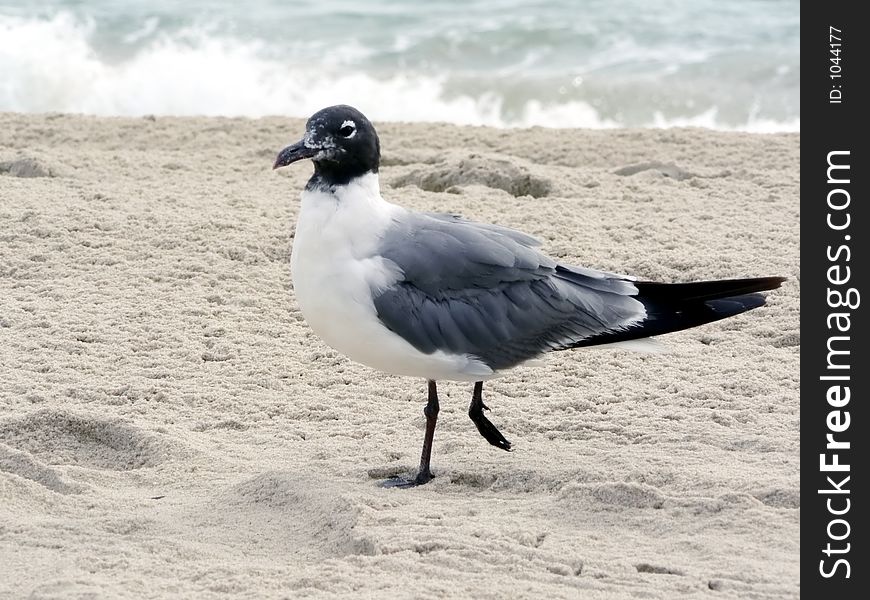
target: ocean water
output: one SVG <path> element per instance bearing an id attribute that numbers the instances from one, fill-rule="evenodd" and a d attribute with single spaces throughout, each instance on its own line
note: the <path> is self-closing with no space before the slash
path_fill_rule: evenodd
<path id="1" fill-rule="evenodd" d="M 800 126 L 799 0 L 564 0 L 542 1 L 500 0 L 359 1 L 325 0 L 174 1 L 164 0 L 0 0 L 0 111 L 41 112 L 54 111 L 112 115 L 285 115 L 303 117 L 328 104 L 352 103 L 375 120 L 438 121 L 499 126 L 602 127 L 634 126 L 657 127 L 688 125 L 751 131 L 797 131 Z"/>

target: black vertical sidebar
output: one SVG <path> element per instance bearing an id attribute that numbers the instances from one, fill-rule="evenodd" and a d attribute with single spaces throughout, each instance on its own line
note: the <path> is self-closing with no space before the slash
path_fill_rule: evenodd
<path id="1" fill-rule="evenodd" d="M 870 489 L 868 409 L 868 380 L 870 376 L 867 317 L 870 304 L 867 273 L 870 262 L 866 246 L 870 230 L 868 184 L 870 176 L 866 138 L 870 133 L 868 82 L 870 24 L 857 13 L 861 3 L 805 2 L 801 9 L 801 139 L 801 363 L 801 590 L 804 597 L 837 599 L 866 598 L 870 587 L 870 561 L 867 549 L 870 539 L 867 529 L 868 493 L 858 491 Z"/>

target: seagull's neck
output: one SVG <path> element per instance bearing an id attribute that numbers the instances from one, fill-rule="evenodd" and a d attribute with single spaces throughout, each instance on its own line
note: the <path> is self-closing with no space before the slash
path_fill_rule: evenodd
<path id="1" fill-rule="evenodd" d="M 301 196 L 301 205 L 297 228 L 297 243 L 300 235 L 314 246 L 327 243 L 334 249 L 351 246 L 357 250 L 361 247 L 369 248 L 369 242 L 374 242 L 402 208 L 386 201 L 380 196 L 378 173 L 368 172 L 349 181 L 342 185 L 306 187 Z"/>
<path id="2" fill-rule="evenodd" d="M 380 194 L 378 173 L 370 171 L 340 184 L 332 184 L 325 182 L 316 172 L 309 180 L 302 194 L 304 203 L 307 197 L 318 202 L 323 202 L 341 204 L 358 204 L 385 203 Z"/>
<path id="3" fill-rule="evenodd" d="M 316 189 L 334 188 L 350 184 L 354 181 L 372 174 L 377 175 L 378 167 L 377 162 L 371 167 L 364 165 L 360 161 L 345 157 L 341 162 L 313 160 L 314 168 L 314 173 L 306 185 L 306 189 Z"/>

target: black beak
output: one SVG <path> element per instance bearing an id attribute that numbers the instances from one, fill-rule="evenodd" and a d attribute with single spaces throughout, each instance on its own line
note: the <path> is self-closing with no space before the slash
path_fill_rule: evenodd
<path id="1" fill-rule="evenodd" d="M 279 153 L 273 166 L 274 170 L 300 160 L 314 157 L 319 151 L 319 149 L 305 146 L 304 141 L 300 141 L 285 148 Z"/>

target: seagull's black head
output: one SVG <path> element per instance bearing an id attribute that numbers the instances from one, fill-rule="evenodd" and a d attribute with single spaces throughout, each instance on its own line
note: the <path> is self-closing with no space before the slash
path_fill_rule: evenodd
<path id="1" fill-rule="evenodd" d="M 338 105 L 322 109 L 309 118 L 302 140 L 282 150 L 278 155 L 273 168 L 285 166 L 302 159 L 310 158 L 315 163 L 315 173 L 312 181 L 330 186 L 347 184 L 352 179 L 365 173 L 378 171 L 380 155 L 379 140 L 376 132 L 370 121 L 355 108 L 345 105 Z"/>

